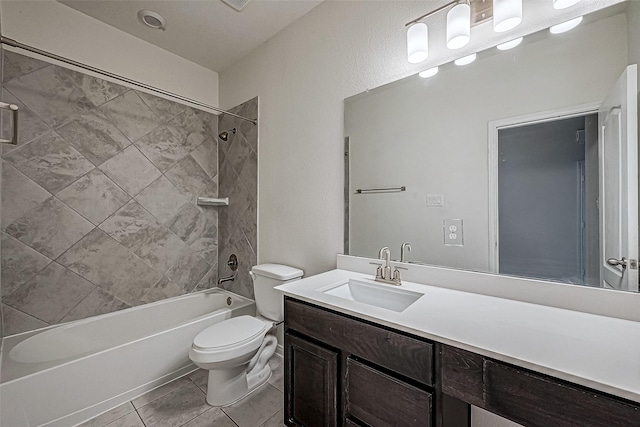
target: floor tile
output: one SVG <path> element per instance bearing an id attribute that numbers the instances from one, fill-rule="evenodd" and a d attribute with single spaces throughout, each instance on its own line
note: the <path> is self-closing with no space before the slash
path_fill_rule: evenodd
<path id="1" fill-rule="evenodd" d="M 137 412 L 133 412 L 119 419 L 108 424 L 103 427 L 145 427 L 145 426 Z"/>
<path id="2" fill-rule="evenodd" d="M 264 423 L 259 427 L 281 427 L 285 425 L 284 422 L 284 413 L 283 409 L 280 409 L 276 414 L 271 417 Z"/>
<path id="3" fill-rule="evenodd" d="M 284 392 L 284 364 L 283 357 L 278 355 L 274 355 L 269 361 L 269 365 L 272 370 L 272 375 L 270 379 L 269 378 L 269 383 L 282 392 Z"/>
<path id="4" fill-rule="evenodd" d="M 146 393 L 138 397 L 132 401 L 135 408 L 138 409 L 147 404 L 159 398 L 164 396 L 177 389 L 189 383 L 191 381 L 186 377 L 181 377 L 169 383 L 165 384 Z"/>
<path id="5" fill-rule="evenodd" d="M 283 393 L 271 385 L 266 383 L 261 389 L 235 404 L 228 407 L 223 408 L 226 414 L 240 427 L 258 427 L 265 422 L 283 407 Z"/>
<path id="6" fill-rule="evenodd" d="M 191 421 L 184 425 L 184 427 L 237 427 L 235 423 L 219 408 L 211 408 Z"/>
<path id="7" fill-rule="evenodd" d="M 79 425 L 78 427 L 102 427 L 129 414 L 135 410 L 131 402 L 127 402 L 92 419 L 86 422 Z"/>
<path id="8" fill-rule="evenodd" d="M 194 384 L 187 379 L 188 383 L 164 396 L 154 400 L 146 405 L 138 409 L 139 414 L 146 426 L 161 427 L 174 427 L 181 426 L 211 408 L 206 402 L 204 393 Z"/>
<path id="9" fill-rule="evenodd" d="M 205 394 L 207 391 L 208 375 L 208 371 L 203 369 L 199 369 L 189 375 L 189 377 Z"/>

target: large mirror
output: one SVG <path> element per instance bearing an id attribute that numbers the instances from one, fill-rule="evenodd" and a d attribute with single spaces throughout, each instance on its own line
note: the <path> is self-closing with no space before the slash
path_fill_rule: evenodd
<path id="1" fill-rule="evenodd" d="M 581 25 L 567 33 L 552 36 L 547 29 L 527 36 L 519 46 L 508 51 L 490 49 L 479 53 L 476 61 L 466 66 L 444 65 L 436 76 L 425 79 L 412 76 L 345 100 L 346 202 L 345 252 L 352 255 L 377 257 L 380 247 L 390 246 L 393 259 L 400 259 L 401 244 L 409 242 L 412 250 L 405 249 L 405 261 L 621 290 L 638 291 L 637 69 L 630 64 L 637 64 L 640 56 L 640 29 L 637 24 L 640 7 L 636 2 L 626 2 L 587 15 Z"/>

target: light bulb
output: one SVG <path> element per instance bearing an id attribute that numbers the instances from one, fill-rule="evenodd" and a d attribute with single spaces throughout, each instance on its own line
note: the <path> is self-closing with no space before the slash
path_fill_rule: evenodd
<path id="1" fill-rule="evenodd" d="M 419 73 L 419 76 L 422 78 L 428 78 L 434 76 L 438 73 L 439 69 L 437 65 L 436 67 L 431 68 L 423 71 Z"/>
<path id="2" fill-rule="evenodd" d="M 466 45 L 470 39 L 470 24 L 471 20 L 470 16 L 471 10 L 468 4 L 463 3 L 455 6 L 448 12 L 447 17 L 446 37 L 447 43 L 447 47 L 450 49 L 458 49 Z"/>
<path id="3" fill-rule="evenodd" d="M 508 50 L 513 48 L 517 46 L 523 41 L 523 37 L 520 37 L 513 40 L 497 45 L 497 49 L 502 50 Z"/>
<path id="4" fill-rule="evenodd" d="M 493 12 L 494 32 L 504 32 L 513 29 L 521 23 L 522 19 L 522 0 L 493 0 Z"/>
<path id="5" fill-rule="evenodd" d="M 582 22 L 583 18 L 582 16 L 570 20 L 550 27 L 550 32 L 553 34 L 558 34 L 566 32 L 578 26 Z"/>
<path id="6" fill-rule="evenodd" d="M 420 63 L 427 59 L 428 55 L 428 29 L 426 24 L 422 23 L 417 23 L 410 26 L 407 31 L 407 45 L 408 63 Z"/>
<path id="7" fill-rule="evenodd" d="M 459 66 L 467 65 L 475 61 L 477 56 L 475 52 L 472 54 L 455 60 L 454 63 Z"/>

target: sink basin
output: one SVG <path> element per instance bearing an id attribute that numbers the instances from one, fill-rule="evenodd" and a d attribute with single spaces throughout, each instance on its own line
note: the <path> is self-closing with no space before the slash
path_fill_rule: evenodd
<path id="1" fill-rule="evenodd" d="M 367 282 L 353 279 L 349 279 L 348 281 L 335 285 L 328 289 L 321 290 L 323 293 L 348 300 L 355 301 L 397 312 L 401 312 L 417 301 L 424 294 L 399 288 L 392 285 L 377 284 L 372 282 Z"/>

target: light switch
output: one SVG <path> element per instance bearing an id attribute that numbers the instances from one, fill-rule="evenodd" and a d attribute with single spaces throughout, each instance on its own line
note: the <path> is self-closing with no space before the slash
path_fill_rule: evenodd
<path id="1" fill-rule="evenodd" d="M 441 194 L 427 194 L 426 197 L 426 201 L 427 207 L 443 207 L 444 205 L 444 196 Z"/>
<path id="2" fill-rule="evenodd" d="M 443 219 L 444 244 L 448 246 L 463 246 L 463 219 Z"/>

